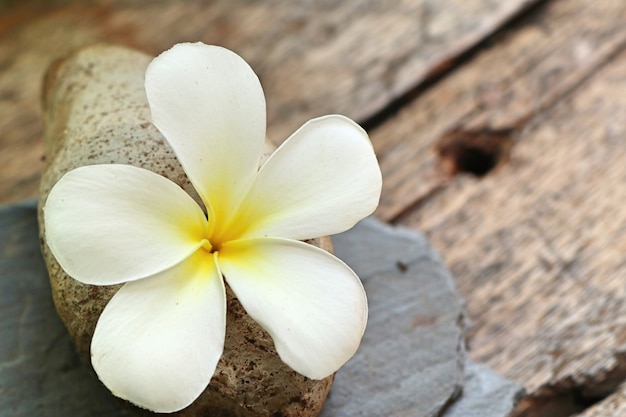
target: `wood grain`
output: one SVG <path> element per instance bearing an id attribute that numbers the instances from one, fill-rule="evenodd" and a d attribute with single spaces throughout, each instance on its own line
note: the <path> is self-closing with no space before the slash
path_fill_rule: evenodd
<path id="1" fill-rule="evenodd" d="M 434 150 L 454 131 L 462 143 L 466 142 L 477 133 L 509 131 L 510 138 L 505 143 L 516 140 L 516 132 L 578 86 L 626 44 L 626 4 L 618 0 L 603 0 L 591 3 L 582 0 L 551 2 L 501 35 L 492 47 L 486 49 L 469 63 L 425 92 L 418 99 L 401 109 L 398 115 L 371 133 L 382 167 L 384 179 L 384 193 L 377 215 L 386 220 L 393 220 L 406 211 L 410 211 L 446 184 L 450 178 L 445 159 L 440 159 Z"/>
<path id="2" fill-rule="evenodd" d="M 492 49 L 488 50 L 406 108 L 372 135 L 378 146 L 387 181 L 387 197 L 380 214 L 391 218 L 400 213 L 399 222 L 423 230 L 444 256 L 468 302 L 470 316 L 474 321 L 469 353 L 474 360 L 487 363 L 506 376 L 524 384 L 532 396 L 519 411 L 518 416 L 570 415 L 542 412 L 537 405 L 570 396 L 581 399 L 580 405 L 608 394 L 626 378 L 626 321 L 625 253 L 626 249 L 626 211 L 622 209 L 626 191 L 626 147 L 623 139 L 626 134 L 626 56 L 623 52 L 626 33 L 626 3 L 607 0 L 591 3 L 579 1 L 552 2 L 542 13 L 529 17 Z M 461 174 L 436 184 L 426 175 L 439 163 L 433 151 L 441 135 L 458 126 L 471 132 L 509 127 L 517 129 L 508 162 L 481 178 Z M 424 188 L 427 193 L 419 205 L 407 210 L 407 201 L 400 200 L 411 190 L 415 196 Z M 380 137 L 395 138 L 384 143 Z"/>
<path id="3" fill-rule="evenodd" d="M 42 78 L 51 62 L 80 46 L 99 41 L 115 42 L 135 47 L 154 55 L 181 41 L 202 41 L 229 47 L 244 56 L 259 74 L 267 94 L 269 134 L 274 141 L 280 142 L 309 118 L 329 113 L 344 113 L 362 122 L 420 83 L 450 65 L 455 58 L 496 30 L 507 21 L 540 0 L 511 0 L 504 2 L 489 0 L 408 0 L 391 4 L 381 0 L 353 1 L 292 2 L 284 0 L 257 2 L 237 0 L 174 2 L 141 0 L 127 1 L 56 1 L 51 3 L 32 1 L 18 2 L 0 18 L 0 136 L 0 203 L 35 196 L 41 168 L 41 118 L 39 100 Z"/>

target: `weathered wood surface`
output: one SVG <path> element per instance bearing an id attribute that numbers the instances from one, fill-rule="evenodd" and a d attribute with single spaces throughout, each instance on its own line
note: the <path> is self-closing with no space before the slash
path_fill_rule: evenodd
<path id="1" fill-rule="evenodd" d="M 466 298 L 474 327 L 470 340 L 470 357 L 525 385 L 531 396 L 519 406 L 517 416 L 567 416 L 606 396 L 626 379 L 626 285 L 626 237 L 624 233 L 626 181 L 626 2 L 608 0 L 592 2 L 572 0 L 552 2 L 518 23 L 498 39 L 495 46 L 484 51 L 407 106 L 372 133 L 383 168 L 387 187 L 378 216 L 423 230 L 442 253 Z M 485 155 L 501 160 L 497 168 L 481 178 L 454 174 L 458 171 L 491 163 Z"/>
<path id="2" fill-rule="evenodd" d="M 103 39 L 131 45 L 154 54 L 179 40 L 200 40 L 224 44 L 243 54 L 260 73 L 268 98 L 271 136 L 279 142 L 306 118 L 328 112 L 342 112 L 369 124 L 384 174 L 384 189 L 378 218 L 424 231 L 448 263 L 467 302 L 472 325 L 469 356 L 524 385 L 531 395 L 518 407 L 517 416 L 622 416 L 626 375 L 626 301 L 625 270 L 626 120 L 626 4 L 623 0 L 467 1 L 410 1 L 377 7 L 374 2 L 315 2 L 282 9 L 279 0 L 261 3 L 239 2 L 232 8 L 220 0 L 205 8 L 199 3 L 92 1 L 78 5 L 59 0 L 56 7 L 16 6 L 0 13 L 0 184 L 0 201 L 12 201 L 35 195 L 40 165 L 39 81 L 48 63 L 77 45 Z M 468 55 L 465 51 L 506 23 L 506 28 Z M 535 3 L 543 3 L 512 23 L 509 19 Z M 451 67 L 455 68 L 440 78 L 432 77 Z M 487 174 L 477 178 L 462 171 Z"/>
<path id="3" fill-rule="evenodd" d="M 592 2 L 581 0 L 552 1 L 500 36 L 495 45 L 485 50 L 449 77 L 438 83 L 402 109 L 400 113 L 371 134 L 381 161 L 385 190 L 378 215 L 385 220 L 394 220 L 406 212 L 419 212 L 419 203 L 447 184 L 455 168 L 453 151 L 441 159 L 435 151 L 440 144 L 447 145 L 452 142 L 465 149 L 479 133 L 487 130 L 504 131 L 477 147 L 497 159 L 497 150 L 502 148 L 504 158 L 518 131 L 533 124 L 548 109 L 590 77 L 626 44 L 626 3 L 620 0 L 603 0 Z M 495 149 L 489 152 L 490 144 Z"/>
<path id="4" fill-rule="evenodd" d="M 259 74 L 267 94 L 268 110 L 268 135 L 278 143 L 309 118 L 330 113 L 343 113 L 361 121 L 368 119 L 392 101 L 451 64 L 457 56 L 486 37 L 518 13 L 540 0 L 416 0 L 391 3 L 381 0 L 354 1 L 294 2 L 283 0 L 255 2 L 239 0 L 176 2 L 156 2 L 149 0 L 119 1 L 96 0 L 86 1 L 23 1 L 0 11 L 0 115 L 0 203 L 35 196 L 42 163 L 40 94 L 43 75 L 51 62 L 79 46 L 99 41 L 115 42 L 131 46 L 155 55 L 181 41 L 202 41 L 229 47 L 244 56 Z"/>

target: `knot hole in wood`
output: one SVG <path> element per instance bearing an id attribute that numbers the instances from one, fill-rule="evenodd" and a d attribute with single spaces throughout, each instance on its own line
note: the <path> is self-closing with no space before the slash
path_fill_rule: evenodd
<path id="1" fill-rule="evenodd" d="M 513 142 L 514 129 L 477 129 L 467 130 L 460 128 L 455 128 L 442 136 L 434 147 L 441 167 L 448 175 L 453 176 L 463 172 L 479 177 L 483 177 L 501 164 L 509 160 Z"/>

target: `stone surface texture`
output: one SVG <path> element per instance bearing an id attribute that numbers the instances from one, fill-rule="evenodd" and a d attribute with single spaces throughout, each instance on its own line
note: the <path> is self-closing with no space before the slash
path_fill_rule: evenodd
<path id="1" fill-rule="evenodd" d="M 463 304 L 438 256 L 421 234 L 402 228 L 393 228 L 367 218 L 351 230 L 336 237 L 336 252 L 358 271 L 364 282 L 370 301 L 370 322 L 362 345 L 354 359 L 339 371 L 321 417 L 361 416 L 452 417 L 507 417 L 522 392 L 521 387 L 501 377 L 485 366 L 466 361 L 463 346 L 464 333 Z M 40 254 L 37 236 L 36 201 L 32 201 L 8 206 L 0 206 L 0 417 L 65 416 L 116 417 L 152 415 L 115 398 L 98 381 L 94 373 L 80 362 L 71 340 L 54 311 L 45 265 Z"/>
<path id="2" fill-rule="evenodd" d="M 509 416 L 524 393 L 524 389 L 518 384 L 506 379 L 483 364 L 478 364 L 468 360 L 466 364 L 466 377 L 465 384 L 461 398 L 446 410 L 442 417 L 484 417 Z"/>
<path id="3" fill-rule="evenodd" d="M 360 351 L 336 374 L 336 380 L 321 417 L 383 416 L 430 417 L 435 416 L 458 417 L 507 417 L 524 391 L 520 386 L 499 376 L 485 366 L 466 361 L 465 348 L 466 320 L 464 302 L 456 291 L 452 277 L 439 256 L 422 234 L 405 228 L 395 228 L 368 217 L 351 230 L 334 237 L 335 253 L 355 270 L 363 280 L 370 304 L 370 318 Z"/>
<path id="4" fill-rule="evenodd" d="M 108 391 L 80 361 L 65 328 L 55 312 L 44 262 L 39 249 L 36 200 L 0 207 L 0 417 L 66 416 L 121 417 L 134 415 L 132 410 L 125 409 L 121 401 L 116 401 Z"/>
<path id="5" fill-rule="evenodd" d="M 361 349 L 337 376 L 337 385 L 326 405 L 322 417 L 373 416 L 435 416 L 459 395 L 463 387 L 465 354 L 464 347 L 465 317 L 463 303 L 456 291 L 451 277 L 436 252 L 432 250 L 422 235 L 405 229 L 397 230 L 371 219 L 366 219 L 349 232 L 335 236 L 336 254 L 355 270 L 363 280 L 370 305 L 370 317 Z"/>
<path id="6" fill-rule="evenodd" d="M 65 172 L 83 165 L 118 163 L 139 166 L 163 175 L 183 187 L 198 200 L 181 167 L 161 135 L 151 123 L 143 85 L 144 71 L 152 57 L 125 48 L 103 45 L 97 45 L 85 49 L 52 67 L 47 76 L 44 94 L 46 167 L 42 179 L 39 217 L 43 255 L 49 271 L 53 297 L 58 312 L 74 341 L 81 358 L 88 363 L 90 342 L 100 313 L 119 286 L 100 287 L 81 284 L 65 274 L 45 245 L 45 232 L 41 218 L 41 209 L 51 188 Z M 221 416 L 262 417 L 275 414 L 285 417 L 304 417 L 317 415 L 323 404 L 334 376 L 317 381 L 306 378 L 292 370 L 282 362 L 276 353 L 272 339 L 258 324 L 249 318 L 235 297 L 229 292 L 227 303 L 227 330 L 224 352 L 210 385 L 192 405 L 176 414 L 182 416 Z M 324 238 L 311 242 L 327 250 L 331 249 L 329 238 Z"/>

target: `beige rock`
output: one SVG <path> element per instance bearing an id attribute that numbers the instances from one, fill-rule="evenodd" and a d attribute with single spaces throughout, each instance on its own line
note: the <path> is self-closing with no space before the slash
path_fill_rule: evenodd
<path id="1" fill-rule="evenodd" d="M 89 346 L 100 312 L 120 286 L 102 287 L 86 285 L 72 279 L 61 269 L 45 244 L 45 232 L 42 221 L 41 209 L 51 188 L 63 174 L 79 166 L 106 163 L 129 164 L 149 169 L 166 177 L 180 185 L 199 201 L 177 160 L 161 135 L 151 123 L 143 86 L 144 71 L 152 57 L 128 49 L 107 45 L 96 45 L 79 51 L 65 60 L 58 62 L 49 70 L 44 89 L 45 132 L 44 142 L 47 165 L 41 182 L 39 220 L 42 249 L 50 276 L 53 298 L 58 312 L 74 341 L 79 355 L 86 363 L 90 363 Z M 182 416 L 225 416 L 258 417 L 273 416 L 292 417 L 317 416 L 332 384 L 332 376 L 320 381 L 313 381 L 294 372 L 279 359 L 270 336 L 247 315 L 233 294 L 228 290 L 228 311 L 225 350 L 210 385 L 193 404 L 175 415 Z M 330 238 L 323 238 L 311 243 L 331 251 Z M 140 416 L 146 412 L 128 404 Z"/>

